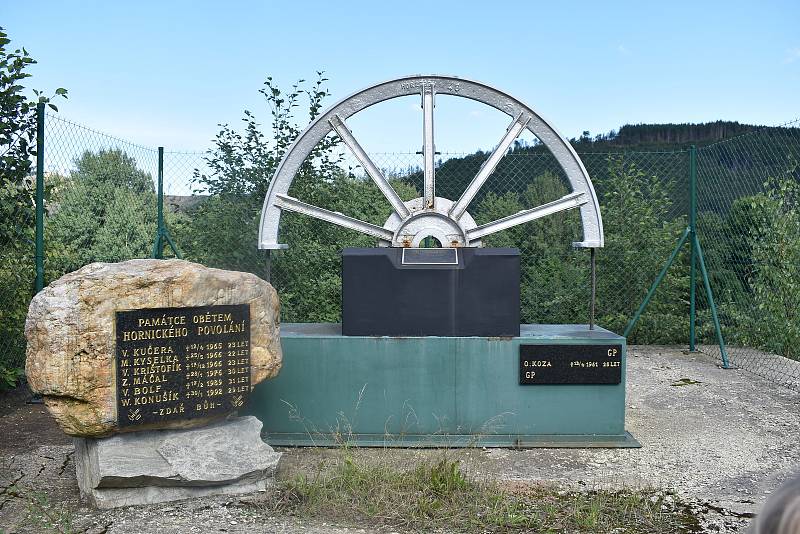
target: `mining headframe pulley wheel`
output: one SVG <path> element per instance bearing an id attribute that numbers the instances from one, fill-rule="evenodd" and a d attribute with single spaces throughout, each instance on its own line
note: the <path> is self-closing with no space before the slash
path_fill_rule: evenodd
<path id="1" fill-rule="evenodd" d="M 414 75 L 379 83 L 348 96 L 318 116 L 298 137 L 286 152 L 273 178 L 263 204 L 259 235 L 259 249 L 280 249 L 288 246 L 279 242 L 279 222 L 283 210 L 305 214 L 376 238 L 379 245 L 395 247 L 419 247 L 427 237 L 434 237 L 445 247 L 479 247 L 483 237 L 539 218 L 570 209 L 579 209 L 583 233 L 582 241 L 574 243 L 575 247 L 594 248 L 603 247 L 603 226 L 597 198 L 588 173 L 572 147 L 540 114 L 513 97 L 485 84 L 452 76 L 432 75 Z M 435 173 L 434 115 L 435 99 L 441 95 L 465 98 L 488 105 L 508 115 L 511 121 L 505 133 L 460 197 L 454 200 L 436 196 Z M 424 178 L 423 197 L 404 202 L 349 129 L 345 120 L 368 107 L 387 100 L 412 95 L 420 95 L 423 114 L 423 168 Z M 478 226 L 467 209 L 509 148 L 525 129 L 534 134 L 551 153 L 562 168 L 572 191 L 556 200 Z M 317 145 L 332 131 L 337 134 L 388 201 L 393 211 L 384 224 L 380 226 L 309 204 L 287 194 L 297 171 Z"/>

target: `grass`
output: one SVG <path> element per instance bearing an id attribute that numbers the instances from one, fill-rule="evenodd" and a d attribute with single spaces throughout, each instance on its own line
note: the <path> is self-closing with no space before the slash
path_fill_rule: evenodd
<path id="1" fill-rule="evenodd" d="M 697 384 L 701 384 L 703 382 L 698 381 L 688 378 L 682 378 L 671 384 L 669 386 L 678 387 Z"/>
<path id="2" fill-rule="evenodd" d="M 44 492 L 23 488 L 14 484 L 3 488 L 3 495 L 7 496 L 7 500 L 2 502 L 3 506 L 7 505 L 11 499 L 16 499 L 24 503 L 26 508 L 26 515 L 21 520 L 22 524 L 13 526 L 7 531 L 4 526 L 0 526 L 0 534 L 17 532 L 17 527 L 24 526 L 31 531 L 40 533 L 67 534 L 74 534 L 72 512 L 62 503 L 52 503 Z"/>
<path id="3" fill-rule="evenodd" d="M 551 533 L 564 532 L 597 533 L 684 533 L 699 532 L 698 524 L 688 507 L 672 494 L 656 490 L 588 491 L 563 491 L 547 486 L 514 486 L 473 480 L 462 472 L 459 462 L 443 457 L 437 461 L 425 461 L 408 470 L 400 470 L 381 463 L 355 459 L 345 451 L 343 456 L 332 468 L 311 477 L 299 475 L 282 482 L 269 506 L 279 513 L 349 524 L 365 524 L 415 531 L 506 532 L 521 531 Z"/>

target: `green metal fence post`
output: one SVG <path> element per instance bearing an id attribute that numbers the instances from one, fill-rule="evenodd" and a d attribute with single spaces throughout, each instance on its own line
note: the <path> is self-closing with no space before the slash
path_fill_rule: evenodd
<path id="1" fill-rule="evenodd" d="M 159 259 L 163 259 L 163 245 L 164 229 L 163 206 L 163 159 L 164 151 L 163 147 L 158 147 L 158 167 L 157 190 L 157 233 L 153 249 L 153 257 Z"/>
<path id="2" fill-rule="evenodd" d="M 680 250 L 683 246 L 690 235 L 690 227 L 686 227 L 672 253 L 654 282 L 650 288 L 645 298 L 642 302 L 631 320 L 624 331 L 623 336 L 628 338 L 628 336 L 639 319 L 669 269 L 674 262 Z"/>
<path id="3" fill-rule="evenodd" d="M 44 285 L 44 170 L 44 149 L 45 103 L 41 102 L 37 104 L 37 116 L 36 178 L 35 207 L 35 215 L 36 219 L 35 224 L 35 265 L 36 273 L 35 288 L 37 293 L 43 289 Z"/>
<path id="4" fill-rule="evenodd" d="M 697 252 L 695 244 L 696 237 L 697 195 L 697 155 L 696 146 L 692 145 L 689 152 L 689 173 L 690 205 L 689 224 L 691 235 L 690 292 L 690 329 L 689 350 L 693 353 L 696 349 L 696 272 Z"/>
<path id="5" fill-rule="evenodd" d="M 703 281 L 709 304 L 714 324 L 723 363 L 723 368 L 731 368 L 724 340 L 722 333 L 717 311 L 703 255 L 699 240 L 695 234 L 694 239 L 694 245 L 696 248 Z"/>
<path id="6" fill-rule="evenodd" d="M 165 224 L 163 207 L 164 205 L 164 147 L 158 147 L 158 168 L 157 191 L 157 230 L 152 253 L 153 258 L 163 259 L 164 243 L 168 244 L 177 258 L 181 259 L 182 255 L 173 241 Z"/>

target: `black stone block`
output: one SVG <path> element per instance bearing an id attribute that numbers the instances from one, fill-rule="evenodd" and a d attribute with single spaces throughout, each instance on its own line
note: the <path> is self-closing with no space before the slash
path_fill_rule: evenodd
<path id="1" fill-rule="evenodd" d="M 344 335 L 361 336 L 518 336 L 520 332 L 520 271 L 519 250 L 509 248 L 465 248 L 449 249 L 389 248 L 345 248 L 342 254 L 342 331 Z"/>

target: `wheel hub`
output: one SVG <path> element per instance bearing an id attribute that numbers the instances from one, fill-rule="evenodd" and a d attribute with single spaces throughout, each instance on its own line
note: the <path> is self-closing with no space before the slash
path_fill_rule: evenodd
<path id="1" fill-rule="evenodd" d="M 444 247 L 460 247 L 467 246 L 467 231 L 478 227 L 472 217 L 466 211 L 457 222 L 448 215 L 454 203 L 448 199 L 436 196 L 434 209 L 423 209 L 424 197 L 419 197 L 404 203 L 409 212 L 408 216 L 401 219 L 397 212 L 393 212 L 384 224 L 384 228 L 393 232 L 393 238 L 391 244 L 386 241 L 379 243 L 383 246 L 404 247 L 419 247 L 426 238 L 433 237 Z M 480 246 L 480 243 L 473 243 L 469 246 Z"/>

